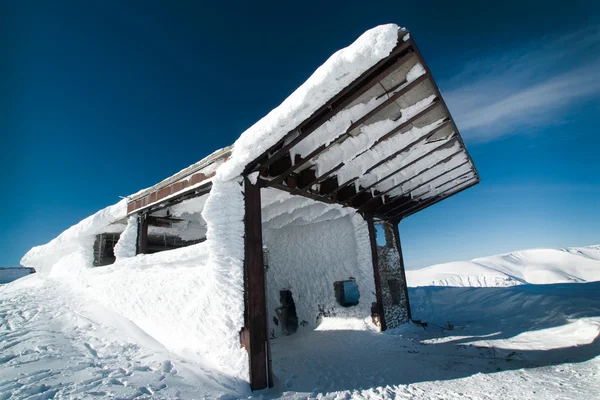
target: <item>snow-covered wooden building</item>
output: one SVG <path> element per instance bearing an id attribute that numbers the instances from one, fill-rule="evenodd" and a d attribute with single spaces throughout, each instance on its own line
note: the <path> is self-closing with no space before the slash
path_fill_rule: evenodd
<path id="1" fill-rule="evenodd" d="M 245 132 L 231 147 L 224 148 L 152 187 L 139 192 L 75 225 L 48 244 L 31 249 L 21 263 L 53 275 L 85 282 L 81 290 L 96 290 L 98 297 L 174 351 L 188 349 L 210 356 L 218 367 L 249 381 L 252 389 L 261 389 L 272 383 L 270 343 L 280 337 L 328 323 L 341 323 L 349 329 L 391 329 L 411 319 L 398 225 L 401 220 L 478 183 L 480 178 L 424 59 L 408 31 L 391 24 L 369 30 L 348 47 L 337 52 L 279 106 Z"/>

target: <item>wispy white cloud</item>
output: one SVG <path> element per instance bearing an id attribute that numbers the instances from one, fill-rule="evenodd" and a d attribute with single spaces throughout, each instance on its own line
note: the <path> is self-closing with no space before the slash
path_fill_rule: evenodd
<path id="1" fill-rule="evenodd" d="M 580 100 L 596 97 L 600 99 L 600 28 L 595 27 L 553 38 L 542 39 L 492 57 L 488 55 L 478 60 L 474 60 L 464 67 L 451 81 L 443 82 L 443 86 L 449 89 L 443 92 L 449 107 L 463 135 L 474 139 L 487 140 L 537 127 L 560 123 L 570 107 Z"/>

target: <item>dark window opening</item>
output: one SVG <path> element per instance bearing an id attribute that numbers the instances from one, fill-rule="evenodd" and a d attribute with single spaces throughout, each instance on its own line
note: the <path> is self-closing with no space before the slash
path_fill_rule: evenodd
<path id="1" fill-rule="evenodd" d="M 392 279 L 388 280 L 388 282 L 389 287 L 392 300 L 392 304 L 397 305 L 399 305 L 401 301 L 401 290 L 400 281 L 397 279 Z"/>
<path id="2" fill-rule="evenodd" d="M 360 295 L 359 290 L 357 283 L 353 280 L 349 280 L 343 281 L 334 282 L 334 287 L 336 299 L 339 304 L 344 307 L 349 307 L 357 305 L 359 302 Z"/>
<path id="3" fill-rule="evenodd" d="M 103 233 L 97 235 L 93 247 L 94 251 L 94 255 L 93 266 L 96 267 L 108 265 L 113 264 L 116 260 L 114 252 L 114 248 L 119 239 L 120 235 L 119 233 Z"/>
<path id="4" fill-rule="evenodd" d="M 297 317 L 295 304 L 290 290 L 281 290 L 280 293 L 280 300 L 281 306 L 276 309 L 276 313 L 278 318 L 281 325 L 282 330 L 285 335 L 290 335 L 296 332 L 298 328 L 298 317 Z"/>

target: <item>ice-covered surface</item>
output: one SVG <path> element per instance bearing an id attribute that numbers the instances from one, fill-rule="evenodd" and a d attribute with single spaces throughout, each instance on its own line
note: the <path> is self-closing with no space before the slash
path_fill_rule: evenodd
<path id="1" fill-rule="evenodd" d="M 306 139 L 295 145 L 291 150 L 292 159 L 296 154 L 305 157 L 322 145 L 328 145 L 346 132 L 352 124 L 383 103 L 394 94 L 402 90 L 421 75 L 426 74 L 422 64 L 418 63 L 406 74 L 406 82 L 394 90 L 379 97 L 374 97 L 367 102 L 354 105 L 337 113 L 330 119 L 320 126 Z M 329 168 L 333 167 L 332 163 L 337 163 L 350 160 L 355 152 L 366 147 L 359 147 L 359 145 L 371 144 L 382 135 L 388 132 L 376 127 L 382 124 L 374 124 L 376 128 L 366 129 L 361 128 L 363 134 L 358 135 L 359 140 L 355 137 L 349 138 L 352 143 L 345 144 L 346 140 L 340 144 L 335 144 L 318 156 L 315 163 L 320 174 L 326 173 Z M 407 118 L 401 118 L 395 126 L 399 125 L 421 110 L 413 105 L 402 110 L 402 114 L 412 114 Z"/>
<path id="2" fill-rule="evenodd" d="M 290 290 L 294 299 L 300 330 L 312 330 L 321 322 L 321 316 L 332 316 L 355 320 L 356 325 L 368 330 L 370 324 L 371 303 L 375 301 L 373 272 L 367 224 L 360 216 L 354 215 L 325 222 L 282 227 L 277 229 L 266 229 L 264 233 L 264 242 L 268 250 L 267 295 L 267 305 L 271 332 L 278 338 L 282 333 L 281 323 L 274 324 L 273 318 L 277 316 L 275 311 L 280 305 L 280 290 Z M 355 279 L 360 291 L 359 305 L 347 308 L 340 306 L 335 299 L 334 282 Z"/>
<path id="3" fill-rule="evenodd" d="M 127 225 L 125 229 L 121 234 L 119 240 L 114 248 L 114 254 L 117 260 L 125 258 L 133 257 L 136 255 L 137 247 L 137 216 L 130 216 L 127 222 Z"/>
<path id="4" fill-rule="evenodd" d="M 509 286 L 524 284 L 545 284 L 600 281 L 600 249 L 597 245 L 588 247 L 557 249 L 534 249 L 475 259 L 471 261 L 455 262 L 436 265 L 421 269 L 406 271 L 408 286 L 467 286 L 486 287 Z"/>
<path id="5" fill-rule="evenodd" d="M 319 175 L 326 173 L 340 163 L 352 160 L 365 150 L 370 148 L 378 140 L 393 129 L 404 123 L 415 115 L 429 106 L 435 98 L 435 96 L 431 96 L 401 110 L 401 117 L 395 121 L 387 119 L 360 127 L 360 133 L 356 136 L 352 136 L 340 143 L 332 145 L 329 149 L 317 157 L 314 161 Z M 405 138 L 404 135 L 397 135 L 397 137 Z M 387 142 L 386 147 L 394 144 Z M 339 182 L 346 182 L 343 178 Z M 421 130 L 416 130 L 420 133 L 424 132 Z M 411 135 L 405 136 L 411 139 Z M 340 133 L 346 130 L 341 130 Z"/>
<path id="6" fill-rule="evenodd" d="M 195 399 L 199 398 L 368 399 L 404 398 L 436 399 L 593 399 L 600 391 L 600 283 L 525 285 L 503 288 L 469 288 L 423 287 L 409 289 L 413 318 L 429 322 L 426 328 L 411 324 L 383 334 L 365 328 L 352 319 L 328 318 L 314 330 L 302 330 L 291 336 L 280 337 L 272 342 L 275 388 L 252 394 L 244 382 L 216 369 L 211 361 L 195 353 L 174 353 L 152 338 L 144 328 L 95 300 L 96 293 L 74 290 L 70 282 L 34 275 L 0 287 L 0 398 L 110 398 Z M 136 269 L 139 276 L 145 269 L 155 270 L 156 258 L 144 256 Z M 577 251 L 593 256 L 598 250 L 586 248 Z M 153 306 L 157 295 L 151 291 L 146 293 Z M 154 325 L 168 325 L 171 320 L 154 320 Z M 182 270 L 172 265 L 163 265 L 166 269 Z"/>

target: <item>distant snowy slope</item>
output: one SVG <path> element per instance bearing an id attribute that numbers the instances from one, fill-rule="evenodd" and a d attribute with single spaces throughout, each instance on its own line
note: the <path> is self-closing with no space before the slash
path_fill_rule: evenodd
<path id="1" fill-rule="evenodd" d="M 511 253 L 475 259 L 471 261 L 454 262 L 436 265 L 417 270 L 407 271 L 408 286 L 414 287 L 421 286 L 456 286 L 487 287 L 510 286 L 522 284 L 544 284 L 600 281 L 600 246 L 590 246 L 588 247 L 560 249 L 537 249 L 517 251 Z"/>
<path id="2" fill-rule="evenodd" d="M 35 270 L 31 268 L 22 268 L 16 267 L 12 268 L 0 268 L 0 284 L 5 284 L 35 272 Z"/>

